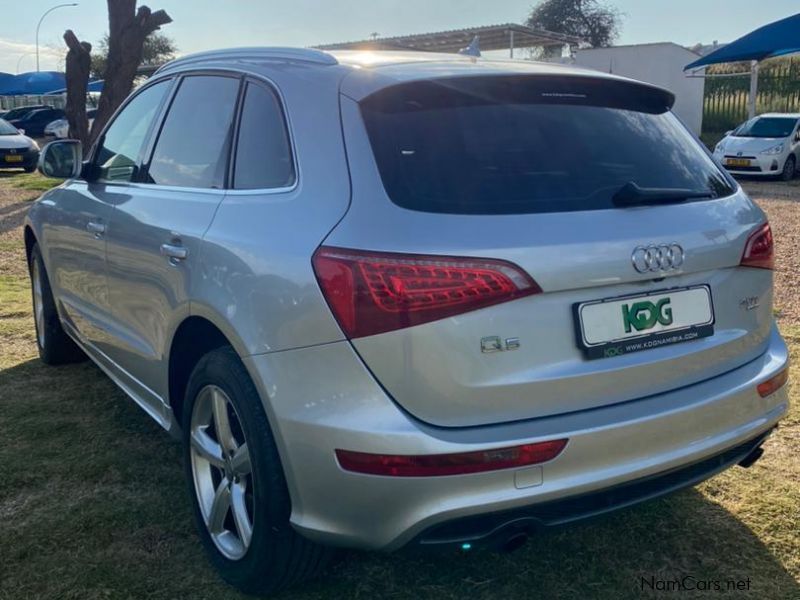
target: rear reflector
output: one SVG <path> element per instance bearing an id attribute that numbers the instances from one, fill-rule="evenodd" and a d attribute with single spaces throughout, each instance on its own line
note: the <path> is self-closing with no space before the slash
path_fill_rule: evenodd
<path id="1" fill-rule="evenodd" d="M 773 237 L 769 223 L 766 223 L 756 231 L 748 238 L 741 261 L 741 265 L 744 266 L 768 269 L 774 269 L 774 242 Z"/>
<path id="2" fill-rule="evenodd" d="M 560 454 L 566 445 L 567 439 L 555 440 L 505 448 L 452 454 L 422 455 L 389 455 L 365 453 L 339 449 L 335 451 L 340 466 L 347 471 L 376 475 L 403 477 L 420 477 L 458 475 L 498 470 L 538 464 L 551 460 Z"/>
<path id="3" fill-rule="evenodd" d="M 788 381 L 789 372 L 787 368 L 771 378 L 757 385 L 757 391 L 761 397 L 765 397 L 771 395 L 785 385 Z"/>
<path id="4" fill-rule="evenodd" d="M 323 246 L 314 253 L 312 263 L 323 293 L 339 324 L 349 338 L 362 337 L 399 329 L 441 319 L 540 292 L 540 288 L 528 274 L 510 262 L 487 259 L 370 252 Z"/>

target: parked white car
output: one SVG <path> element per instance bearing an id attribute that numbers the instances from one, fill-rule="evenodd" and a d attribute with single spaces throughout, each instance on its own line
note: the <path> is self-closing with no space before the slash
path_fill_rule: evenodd
<path id="1" fill-rule="evenodd" d="M 49 123 L 45 128 L 44 133 L 45 137 L 52 137 L 58 139 L 66 139 L 69 135 L 69 126 L 67 118 L 62 118 Z M 89 122 L 89 128 L 91 129 L 97 109 L 91 109 L 87 111 L 87 115 Z"/>
<path id="2" fill-rule="evenodd" d="M 777 176 L 786 181 L 791 179 L 795 174 L 800 157 L 800 132 L 798 128 L 800 121 L 800 114 L 768 113 L 750 119 L 726 135 L 715 147 L 714 154 L 729 172 L 736 174 L 763 176 Z"/>

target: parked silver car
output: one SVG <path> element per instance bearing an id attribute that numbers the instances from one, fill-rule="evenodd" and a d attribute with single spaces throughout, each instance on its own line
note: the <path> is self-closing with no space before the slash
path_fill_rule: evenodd
<path id="1" fill-rule="evenodd" d="M 426 53 L 369 53 L 259 48 L 211 52 L 178 59 L 163 67 L 122 106 L 83 161 L 77 142 L 55 141 L 44 149 L 40 167 L 45 174 L 69 178 L 32 205 L 25 227 L 40 356 L 51 365 L 87 355 L 155 420 L 184 441 L 187 477 L 202 540 L 224 579 L 249 592 L 269 592 L 310 575 L 324 563 L 328 545 L 392 551 L 410 544 L 464 550 L 483 545 L 514 547 L 531 531 L 589 517 L 697 483 L 731 465 L 753 463 L 765 438 L 787 410 L 787 349 L 772 320 L 773 238 L 764 214 L 669 111 L 674 96 L 649 84 L 567 67 Z"/>
<path id="2" fill-rule="evenodd" d="M 39 147 L 36 141 L 25 135 L 24 131 L 18 129 L 0 117 L 0 169 L 21 168 L 28 172 L 35 172 L 40 153 Z"/>

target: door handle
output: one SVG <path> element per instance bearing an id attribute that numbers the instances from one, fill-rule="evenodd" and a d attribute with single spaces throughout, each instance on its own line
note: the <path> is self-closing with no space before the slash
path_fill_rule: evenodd
<path id="1" fill-rule="evenodd" d="M 87 231 L 94 234 L 95 238 L 100 239 L 106 231 L 106 227 L 103 223 L 89 221 L 86 225 Z"/>
<path id="2" fill-rule="evenodd" d="M 162 255 L 168 257 L 173 265 L 177 261 L 186 259 L 188 255 L 188 249 L 180 245 L 168 244 L 165 243 L 160 246 L 160 251 Z"/>

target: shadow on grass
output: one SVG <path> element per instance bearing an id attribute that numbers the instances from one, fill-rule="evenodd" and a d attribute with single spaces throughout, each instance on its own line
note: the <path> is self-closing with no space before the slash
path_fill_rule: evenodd
<path id="1" fill-rule="evenodd" d="M 36 359 L 0 372 L 0 543 L 0 597 L 96 598 L 110 596 L 161 598 L 234 598 L 241 597 L 218 580 L 203 553 L 193 527 L 181 469 L 180 448 L 90 363 L 53 368 L 45 367 Z M 424 555 L 408 552 L 392 555 L 350 552 L 342 555 L 323 578 L 283 594 L 280 598 L 552 598 L 633 598 L 652 593 L 642 579 L 669 580 L 689 575 L 696 581 L 750 580 L 751 595 L 761 598 L 799 597 L 800 586 L 756 534 L 721 506 L 692 489 L 583 525 L 544 534 L 509 556 L 491 553 Z"/>

